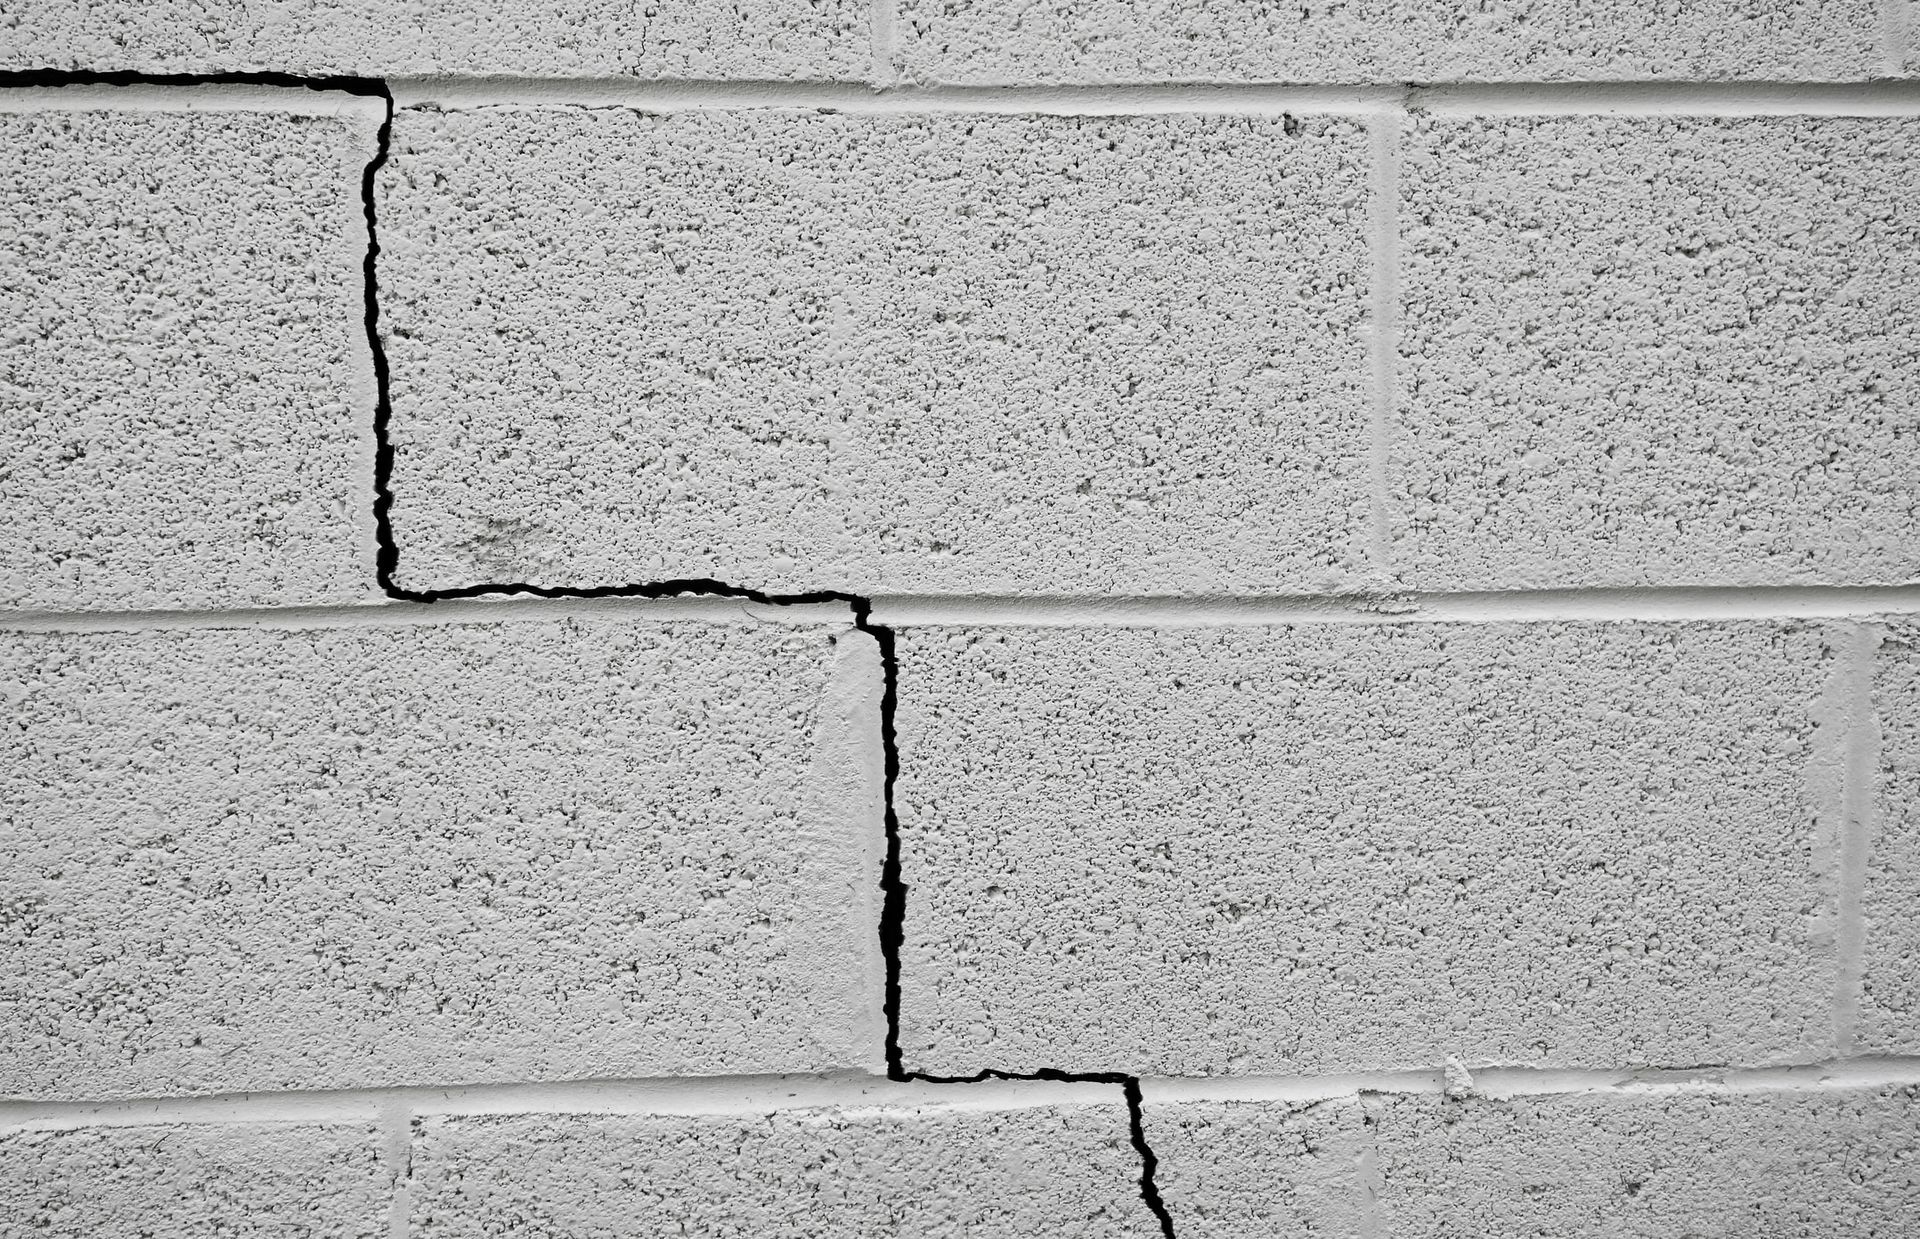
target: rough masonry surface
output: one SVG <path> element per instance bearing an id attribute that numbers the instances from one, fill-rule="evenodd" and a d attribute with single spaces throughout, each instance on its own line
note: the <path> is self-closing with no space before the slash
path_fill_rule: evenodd
<path id="1" fill-rule="evenodd" d="M 1835 669 L 1831 640 L 1818 629 L 1789 624 L 1432 624 L 1201 629 L 906 628 L 901 635 L 899 812 L 907 887 L 901 1037 L 908 1059 L 931 1071 L 1058 1068 L 1184 1075 L 1372 1069 L 1442 1061 L 1601 1066 L 1803 1061 L 1831 1055 L 1832 889 L 1813 856 L 1821 807 L 1807 780 L 1820 752 L 1815 713 Z"/>
<path id="2" fill-rule="evenodd" d="M 361 265 L 368 242 L 357 189 L 378 122 L 364 114 L 69 110 L 0 112 L 0 225 L 13 253 L 0 282 L 7 311 L 0 379 L 9 410 L 0 421 L 0 498 L 0 606 L 131 609 L 340 603 L 375 599 L 364 438 L 372 382 L 365 372 Z"/>
<path id="3" fill-rule="evenodd" d="M 1415 589 L 1500 589 L 1574 586 L 1899 583 L 1920 576 L 1920 421 L 1920 324 L 1904 309 L 1920 276 L 1920 122 L 1914 118 L 1430 117 L 1410 127 L 1402 160 L 1401 390 L 1390 493 L 1399 581 Z"/>
<path id="4" fill-rule="evenodd" d="M 1872 0 L 1702 0 L 1651 4 L 1619 0 L 1517 0 L 1492 5 L 1471 0 L 1319 0 L 1290 4 L 1255 4 L 1229 0 L 900 0 L 900 64 L 907 79 L 968 84 L 1182 81 L 1336 82 L 1725 79 L 1857 81 L 1883 73 L 1879 6 Z"/>
<path id="5" fill-rule="evenodd" d="M 465 0 L 458 4 L 376 0 L 223 0 L 11 0 L 0 67 L 143 71 L 149 73 L 207 73 L 266 70 L 314 75 L 388 76 L 449 74 L 482 76 L 796 79 L 861 77 L 871 65 L 868 5 L 851 0 L 670 0 L 663 4 L 630 0 Z"/>
<path id="6" fill-rule="evenodd" d="M 834 643 L 865 640 L 842 628 L 570 620 L 360 629 L 232 630 L 9 636 L 1 676 L 14 719 L 0 778 L 14 811 L 0 893 L 11 967 L 0 975 L 0 1006 L 11 1014 L 0 1092 L 27 1097 L 100 1097 L 430 1083 L 851 1069 L 878 1064 L 878 1045 L 864 990 L 874 924 L 864 902 L 875 881 L 869 777 L 846 757 Z"/>
<path id="7" fill-rule="evenodd" d="M 883 1107 L 696 1116 L 460 1116 L 420 1120 L 413 1148 L 412 1233 L 427 1239 L 470 1239 L 503 1234 L 602 1236 L 685 1234 L 727 1239 L 846 1239 L 883 1234 L 1020 1239 L 1038 1235 L 1115 1239 L 1157 1239 L 1159 1228 L 1141 1201 L 1124 1108 L 1114 1104 L 996 1110 Z"/>
<path id="8" fill-rule="evenodd" d="M 1628 1239 L 1667 1239 L 1678 1234 L 1748 1239 L 1787 1235 L 1895 1239 L 1908 1235 L 1920 1203 L 1920 1172 L 1911 1151 L 1920 1130 L 1920 1102 L 1912 1089 L 1740 1093 L 1626 1089 L 1547 1096 L 1450 1099 L 1434 1096 L 1343 1098 L 1314 1103 L 1210 1102 L 1168 1103 L 1149 1107 L 1152 1137 L 1162 1156 L 1163 1187 L 1184 1239 L 1288 1233 L 1336 1239 L 1447 1239 L 1470 1235 L 1523 1235 L 1545 1239 L 1584 1239 L 1597 1233 Z"/>
<path id="9" fill-rule="evenodd" d="M 0 1235 L 12 1239 L 49 1235 L 151 1239 L 206 1239 L 210 1236 L 246 1236 L 250 1239 L 386 1239 L 393 1167 L 384 1161 L 378 1136 L 368 1124 L 227 1123 L 0 1131 Z"/>
<path id="10" fill-rule="evenodd" d="M 1858 1049 L 1864 1053 L 1920 1054 L 1920 625 L 1904 621 L 1887 625 L 1878 648 L 1872 687 L 1877 760 L 1872 770 L 1871 847 L 1863 891 L 1865 954 Z"/>
<path id="11" fill-rule="evenodd" d="M 694 576 L 772 590 L 1190 593 L 1351 588 L 1367 579 L 1367 135 L 1351 121 L 1252 117 L 874 116 L 764 110 L 649 115 L 625 109 L 492 108 L 400 113 L 392 167 L 381 177 L 382 277 L 394 369 L 395 525 L 402 585 L 416 590 L 510 580 L 576 588 Z"/>
<path id="12" fill-rule="evenodd" d="M 20 0 L 0 16 L 0 229 L 16 242 L 0 334 L 0 699 L 0 1238 L 794 1235 L 1910 1238 L 1920 1208 L 1915 800 L 1920 718 L 1911 618 L 1919 562 L 1914 96 L 1913 3 L 1313 0 L 1303 5 L 930 2 Z M 1490 622 L 1514 614 L 1614 614 L 1608 622 Z M 449 594 L 533 593 L 560 601 L 447 603 Z M 1837 618 L 1653 621 L 1666 613 Z"/>

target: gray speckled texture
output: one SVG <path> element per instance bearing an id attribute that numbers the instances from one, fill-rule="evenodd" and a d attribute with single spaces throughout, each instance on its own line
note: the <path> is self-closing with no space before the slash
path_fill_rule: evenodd
<path id="1" fill-rule="evenodd" d="M 874 881 L 862 778 L 836 762 L 839 642 L 866 644 L 843 629 L 573 620 L 349 630 L 219 630 L 6 638 L 0 676 L 14 718 L 0 770 L 9 823 L 0 835 L 0 939 L 12 964 L 0 976 L 8 1032 L 0 1095 L 103 1097 L 380 1085 L 825 1070 L 870 1065 L 877 1055 L 866 978 L 874 928 L 865 901 Z"/>
<path id="2" fill-rule="evenodd" d="M 680 1117 L 529 1116 L 426 1119 L 414 1145 L 413 1234 L 418 1239 L 471 1239 L 499 1235 L 548 1235 L 582 1239 L 696 1235 L 719 1239 L 858 1239 L 879 1235 L 997 1239 L 1061 1236 L 1070 1239 L 1156 1239 L 1160 1229 L 1138 1194 L 1139 1159 L 1129 1143 L 1126 1110 L 1117 1096 L 1111 1106 L 944 1110 L 874 1109 Z"/>
<path id="3" fill-rule="evenodd" d="M 1390 1233 L 1369 1226 L 1379 1215 L 1363 1184 L 1362 1159 L 1373 1150 L 1360 1105 L 1351 1097 L 1304 1103 L 1265 1101 L 1157 1101 L 1149 1094 L 1144 1113 L 1146 1134 L 1159 1159 L 1156 1178 L 1180 1239 L 1244 1239 L 1286 1236 L 1290 1239 L 1358 1239 Z"/>
<path id="4" fill-rule="evenodd" d="M 1366 135 L 1349 120 L 1230 117 L 871 116 L 772 111 L 641 114 L 621 109 L 510 108 L 401 114 L 382 194 L 383 270 L 395 370 L 396 520 L 402 584 L 415 588 L 507 579 L 576 586 L 692 576 L 785 590 L 1187 593 L 1351 588 L 1366 577 Z"/>
<path id="5" fill-rule="evenodd" d="M 1585 117 L 1429 119 L 1409 134 L 1402 170 L 1401 407 L 1392 463 L 1397 565 L 1404 583 L 1425 590 L 1603 585 L 1897 583 L 1920 577 L 1920 328 L 1909 308 L 1920 270 L 1920 119 Z"/>
<path id="6" fill-rule="evenodd" d="M 6 13 L 12 19 L 0 66 L 187 73 L 268 70 L 310 74 L 793 79 L 859 79 L 872 64 L 867 5 L 856 0 L 435 0 L 420 4 L 401 0 L 10 0 Z"/>
<path id="7" fill-rule="evenodd" d="M 1883 73 L 1875 0 L 1504 0 L 1318 0 L 1280 5 L 1208 0 L 900 0 L 900 65 L 910 79 L 964 83 L 1212 81 L 1374 82 L 1480 80 L 1860 80 Z"/>
<path id="8" fill-rule="evenodd" d="M 1181 1239 L 1280 1234 L 1327 1239 L 1465 1239 L 1469 1236 L 1528 1236 L 1537 1239 L 1674 1239 L 1905 1239 L 1920 1208 L 1920 1169 L 1911 1153 L 1920 1134 L 1920 1105 L 1912 1090 L 1718 1093 L 1623 1090 L 1457 1101 L 1426 1095 L 1335 1100 L 1304 1107 L 1280 1102 L 1148 1102 L 1148 1131 L 1162 1159 L 1160 1180 Z"/>
<path id="9" fill-rule="evenodd" d="M 69 1130 L 0 1130 L 0 1237 L 14 1239 L 282 1239 L 385 1239 L 393 1168 L 383 1163 L 376 1134 L 367 1125 L 233 1123 L 130 1126 Z"/>
<path id="10" fill-rule="evenodd" d="M 1081 630 L 910 627 L 901 634 L 899 791 L 906 901 L 902 1041 L 908 1063 L 938 1073 L 1043 1067 L 1180 1075 L 1395 1068 L 1457 1055 L 1469 1063 L 1594 1066 L 1815 1061 L 1833 1054 L 1828 1005 L 1834 986 L 1830 865 L 1817 851 L 1825 808 L 1814 776 L 1837 760 L 1833 730 L 1819 730 L 1835 660 L 1824 633 L 1797 625 L 1598 623 Z"/>
<path id="11" fill-rule="evenodd" d="M 368 429 L 373 394 L 363 322 L 361 265 L 367 243 L 358 182 L 373 149 L 377 116 L 166 112 L 44 111 L 0 114 L 0 233 L 9 237 L 10 260 L 0 271 L 0 507 L 0 607 L 130 609 L 336 603 L 364 600 L 373 594 Z"/>
<path id="12" fill-rule="evenodd" d="M 1858 1052 L 1920 1055 L 1920 624 L 1906 621 L 1888 624 L 1876 660 L 1873 688 L 1877 757 L 1870 774 L 1874 779 L 1868 862 L 1862 899 L 1865 933 Z"/>

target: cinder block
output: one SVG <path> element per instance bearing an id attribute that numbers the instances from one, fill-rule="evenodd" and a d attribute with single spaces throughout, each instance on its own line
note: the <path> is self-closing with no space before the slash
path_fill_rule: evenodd
<path id="1" fill-rule="evenodd" d="M 413 1152 L 413 1235 L 420 1239 L 466 1239 L 507 1233 L 615 1237 L 685 1234 L 725 1239 L 843 1239 L 879 1235 L 1025 1238 L 1042 1235 L 1156 1238 L 1161 1232 L 1139 1193 L 1139 1160 L 1129 1141 L 1126 1110 L 1116 1096 L 1111 1106 L 1036 1107 L 1013 1110 L 884 1108 L 666 1117 L 542 1116 L 428 1118 L 417 1123 Z"/>
<path id="2" fill-rule="evenodd" d="M 1920 275 L 1920 122 L 1911 118 L 1429 117 L 1408 134 L 1402 170 L 1401 407 L 1391 461 L 1396 567 L 1406 584 L 1425 589 L 1681 584 L 1899 583 L 1920 575 L 1920 434 L 1920 326 L 1906 308 Z"/>
<path id="3" fill-rule="evenodd" d="M 1920 0 L 1888 0 L 1885 10 L 1891 71 L 1888 76 L 1920 77 Z"/>
<path id="4" fill-rule="evenodd" d="M 829 626 L 654 624 L 605 618 L 309 631 L 226 630 L 10 636 L 0 670 L 15 718 L 0 776 L 9 812 L 0 882 L 9 968 L 0 973 L 0 1008 L 9 1012 L 0 1094 L 54 1098 L 685 1074 L 793 1072 L 870 1066 L 877 1058 L 871 988 L 876 776 L 859 762 L 850 713 L 870 709 L 871 639 Z"/>
<path id="5" fill-rule="evenodd" d="M 1350 121 L 1232 116 L 861 115 L 765 110 L 648 115 L 624 109 L 491 108 L 462 112 L 404 111 L 382 191 L 383 289 L 395 338 L 395 522 L 402 584 L 416 589 L 515 579 L 577 586 L 696 576 L 779 590 L 1189 593 L 1336 589 L 1366 578 L 1366 135 Z"/>
<path id="6" fill-rule="evenodd" d="M 901 636 L 898 792 L 906 883 L 902 1043 L 908 1066 L 941 1074 L 1048 1067 L 1174 1075 L 1396 1068 L 1443 1061 L 1573 1066 L 1807 1061 L 1831 1057 L 1831 875 L 1816 860 L 1817 819 L 1826 806 L 1808 778 L 1840 758 L 1813 718 L 1835 661 L 1822 631 L 1793 624 L 1335 624 L 1223 629 L 906 629 Z"/>
<path id="7" fill-rule="evenodd" d="M 15 1239 L 194 1239 L 215 1235 L 247 1239 L 385 1239 L 393 1169 L 383 1164 L 375 1133 L 366 1125 L 233 1123 L 0 1131 L 0 1236 Z"/>
<path id="8" fill-rule="evenodd" d="M 1179 1239 L 1250 1239 L 1254 1236 L 1301 1236 L 1310 1239 L 1367 1239 L 1393 1233 L 1367 1229 L 1377 1212 L 1364 1195 L 1363 1159 L 1372 1152 L 1372 1139 L 1358 1101 L 1347 1097 L 1309 1103 L 1156 1101 L 1149 1092 L 1144 1115 L 1145 1134 L 1158 1159 L 1155 1179 Z"/>
<path id="9" fill-rule="evenodd" d="M 1920 1208 L 1920 1175 L 1911 1152 L 1920 1133 L 1920 1108 L 1912 1089 L 1893 1091 L 1723 1092 L 1628 1090 L 1452 1101 L 1432 1095 L 1325 1102 L 1307 1109 L 1280 1103 L 1149 1103 L 1147 1132 L 1161 1158 L 1159 1181 L 1180 1236 L 1290 1233 L 1349 1239 L 1380 1235 L 1411 1239 L 1488 1235 L 1662 1239 L 1677 1236 L 1902 1239 Z"/>
<path id="10" fill-rule="evenodd" d="M 201 0 L 12 0 L 13 27 L 0 66 L 186 73 L 265 70 L 310 74 L 688 78 L 859 79 L 869 75 L 872 57 L 867 5 L 853 0 L 677 0 L 661 5 L 628 0 L 466 0 L 462 3 L 409 3 L 404 0 L 252 0 L 211 6 Z"/>
<path id="11" fill-rule="evenodd" d="M 333 603 L 363 600 L 372 594 L 370 447 L 365 441 L 373 400 L 360 271 L 368 242 L 358 183 L 373 150 L 377 113 L 343 95 L 338 113 L 41 110 L 0 113 L 0 227 L 13 251 L 0 285 L 5 311 L 0 367 L 9 412 L 0 421 L 0 504 L 0 607 L 123 609 Z"/>
<path id="12" fill-rule="evenodd" d="M 1765 5 L 1725 0 L 1654 6 L 1614 0 L 1530 0 L 1494 5 L 1464 0 L 1324 0 L 1300 5 L 1254 5 L 1225 0 L 1112 0 L 1027 2 L 1023 0 L 900 0 L 898 61 L 908 79 L 969 84 L 1189 81 L 1338 82 L 1662 79 L 1859 80 L 1882 73 L 1878 15 L 1873 0 L 1770 0 Z"/>
<path id="13" fill-rule="evenodd" d="M 1570 1239 L 1600 1232 L 1623 1239 L 1668 1239 L 1675 1235 L 1786 1236 L 1902 1239 L 1920 1211 L 1920 1172 L 1912 1153 L 1920 1133 L 1920 1106 L 1911 1088 L 1892 1093 L 1580 1094 L 1457 1104 L 1430 1097 L 1402 1099 L 1386 1106 L 1376 1120 L 1381 1202 L 1395 1235 L 1408 1239 L 1475 1234 L 1511 1234 Z"/>
<path id="14" fill-rule="evenodd" d="M 1865 952 L 1857 1048 L 1864 1053 L 1920 1055 L 1920 625 L 1910 621 L 1888 624 L 1876 657 L 1873 697 L 1878 757 L 1869 830 L 1871 841 L 1861 905 L 1865 924 Z"/>

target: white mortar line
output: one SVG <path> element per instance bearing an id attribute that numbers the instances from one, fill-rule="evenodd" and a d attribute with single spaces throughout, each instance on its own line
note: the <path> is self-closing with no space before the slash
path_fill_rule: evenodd
<path id="1" fill-rule="evenodd" d="M 991 112 L 1091 114 L 1189 112 L 1270 114 L 1393 113 L 1409 108 L 1449 115 L 1619 114 L 1628 115 L 1920 115 L 1920 80 L 1837 83 L 1704 82 L 1530 82 L 1405 85 L 1398 84 L 1168 83 L 1025 86 L 877 86 L 862 82 L 645 81 L 626 79 L 399 77 L 388 80 L 400 106 L 435 104 L 448 107 L 548 105 L 623 106 L 653 111 L 754 107 L 829 108 L 858 112 Z"/>
<path id="2" fill-rule="evenodd" d="M 1744 116 L 1789 115 L 1856 116 L 1908 116 L 1920 114 L 1920 81 L 1854 83 L 1674 82 L 1514 83 L 1435 85 L 1411 89 L 1406 106 L 1438 115 L 1474 116 L 1584 114 Z"/>
<path id="3" fill-rule="evenodd" d="M 12 113 L 49 111 L 198 112 L 230 113 L 254 111 L 315 116 L 372 117 L 377 125 L 385 106 L 377 97 L 350 94 L 344 91 L 256 85 L 126 85 L 78 84 L 59 87 L 0 87 L 0 112 Z"/>
<path id="4" fill-rule="evenodd" d="M 1141 114 L 1197 112 L 1270 115 L 1289 113 L 1368 113 L 1397 109 L 1405 92 L 1400 86 L 1163 84 L 1019 87 L 877 86 L 853 82 L 742 82 L 526 79 L 395 78 L 388 81 L 399 107 L 434 105 L 450 108 L 550 105 L 626 107 L 647 111 L 747 108 L 827 109 L 863 113 L 987 112 L 1069 114 Z"/>
<path id="5" fill-rule="evenodd" d="M 1497 1067 L 1470 1069 L 1475 1094 L 1494 1098 L 1604 1092 L 1647 1094 L 1690 1092 L 1842 1091 L 1920 1085 L 1920 1056 L 1843 1058 L 1821 1063 L 1777 1067 L 1637 1068 L 1599 1069 Z M 1436 1069 L 1280 1077 L 1266 1076 L 1190 1078 L 1152 1077 L 1141 1080 L 1147 1105 L 1200 1101 L 1234 1101 L 1307 1105 L 1316 1102 L 1373 1095 L 1441 1095 L 1444 1087 L 1443 1070 Z"/>
<path id="6" fill-rule="evenodd" d="M 85 632 L 260 628 L 290 630 L 537 621 L 571 617 L 623 617 L 639 622 L 777 623 L 794 625 L 851 623 L 851 608 L 835 602 L 773 607 L 738 598 L 692 596 L 656 599 L 632 597 L 543 599 L 502 597 L 445 601 L 434 603 L 378 602 L 355 606 L 264 608 L 200 611 L 96 612 L 0 612 L 0 631 L 35 632 Z"/>
<path id="7" fill-rule="evenodd" d="M 751 1076 L 460 1086 L 434 1086 L 306 1092 L 265 1093 L 110 1101 L 0 1101 L 0 1126 L 39 1129 L 179 1123 L 358 1122 L 378 1124 L 389 1133 L 395 1116 L 492 1115 L 566 1113 L 616 1115 L 748 1115 L 827 1107 L 858 1110 L 901 1107 L 995 1111 L 1054 1106 L 1119 1105 L 1118 1089 L 1112 1084 L 993 1080 L 964 1084 L 895 1083 L 873 1074 L 801 1077 Z"/>
<path id="8" fill-rule="evenodd" d="M 891 87 L 898 79 L 899 69 L 897 62 L 897 29 L 898 19 L 897 0 L 872 0 L 870 12 L 870 36 L 872 55 L 872 82 L 878 86 Z"/>
<path id="9" fill-rule="evenodd" d="M 404 1098 L 396 1098 L 380 1105 L 377 1120 L 382 1138 L 382 1152 L 391 1181 L 387 1222 L 389 1239 L 409 1239 L 412 1192 L 411 1188 L 412 1112 Z"/>
<path id="10" fill-rule="evenodd" d="M 1860 617 L 1920 610 L 1920 585 L 1874 587 L 1720 587 L 1620 588 L 1362 596 L 1310 596 L 1188 599 L 1166 598 L 1045 599 L 901 596 L 875 598 L 872 612 L 877 623 L 904 625 L 1180 627 L 1312 623 L 1516 622 L 1571 620 L 1664 621 Z"/>
<path id="11" fill-rule="evenodd" d="M 1650 587 L 1380 595 L 1276 595 L 1218 598 L 1134 597 L 1080 598 L 882 595 L 872 599 L 876 623 L 903 625 L 1098 627 L 1164 627 L 1251 626 L 1308 623 L 1519 622 L 1574 620 L 1658 621 L 1869 617 L 1920 612 L 1920 585 L 1842 587 Z M 626 617 L 638 622 L 845 624 L 851 611 L 838 602 L 773 607 L 738 599 L 692 596 L 673 598 L 481 598 L 424 604 L 387 602 L 343 606 L 125 612 L 0 612 L 0 632 L 81 632 L 261 628 L 288 630 L 550 620 L 572 616 Z"/>
<path id="12" fill-rule="evenodd" d="M 293 1091 L 282 1094 L 228 1094 L 199 1097 L 155 1098 L 102 1101 L 56 1101 L 0 1100 L 0 1129 L 55 1129 L 98 1126 L 135 1126 L 185 1122 L 224 1123 L 378 1124 L 383 1109 L 396 1103 L 392 1092 L 377 1090 L 343 1090 L 332 1092 Z"/>
<path id="13" fill-rule="evenodd" d="M 824 695 L 809 785 L 816 805 L 816 817 L 843 838 L 851 839 L 856 858 L 843 899 L 844 927 L 860 965 L 844 1000 L 864 1015 L 855 1019 L 865 1036 L 858 1044 L 830 1047 L 843 1053 L 842 1061 L 861 1063 L 877 1074 L 886 1072 L 885 957 L 876 927 L 882 924 L 882 877 L 888 842 L 885 814 L 885 759 L 881 710 L 885 674 L 878 641 L 871 633 L 850 629 L 837 637 L 832 669 Z"/>
<path id="14" fill-rule="evenodd" d="M 1359 1199 L 1357 1225 L 1359 1239 L 1387 1239 L 1389 1227 L 1386 1207 L 1383 1200 L 1385 1185 L 1378 1151 L 1379 1105 L 1376 1099 L 1369 1098 L 1362 1101 L 1366 1117 L 1364 1131 L 1365 1139 L 1355 1156 L 1354 1177 Z"/>
<path id="15" fill-rule="evenodd" d="M 832 1108 L 858 1111 L 904 1107 L 946 1110 L 1001 1111 L 1060 1106 L 1118 1105 L 1113 1084 L 994 1080 L 961 1084 L 894 1083 L 876 1075 L 720 1077 L 295 1092 L 95 1102 L 0 1101 L 0 1128 L 49 1129 L 182 1123 L 368 1123 L 390 1135 L 397 1117 L 535 1114 L 625 1115 L 630 1116 L 757 1115 L 789 1110 Z M 1643 1094 L 1866 1090 L 1920 1085 L 1920 1056 L 1879 1056 L 1779 1067 L 1584 1069 L 1481 1068 L 1471 1070 L 1475 1094 L 1496 1098 L 1601 1092 Z M 1373 1095 L 1439 1095 L 1443 1087 L 1442 1071 L 1436 1068 L 1311 1076 L 1146 1077 L 1141 1084 L 1148 1105 L 1195 1101 L 1237 1101 L 1300 1104 Z"/>
<path id="16" fill-rule="evenodd" d="M 1369 342 L 1371 393 L 1368 433 L 1368 474 L 1370 533 L 1368 550 L 1371 569 L 1379 580 L 1392 580 L 1392 533 L 1389 517 L 1389 446 L 1396 410 L 1397 312 L 1399 292 L 1399 171 L 1401 116 L 1392 113 L 1369 118 L 1371 165 L 1370 169 L 1371 275 Z"/>
<path id="17" fill-rule="evenodd" d="M 1904 72 L 1904 61 L 1909 39 L 1913 37 L 1912 0 L 1880 0 L 1881 48 L 1884 72 L 1888 77 L 1899 78 Z"/>
<path id="18" fill-rule="evenodd" d="M 1855 1050 L 1864 980 L 1865 928 L 1862 903 L 1873 836 L 1880 735 L 1873 697 L 1873 671 L 1883 632 L 1877 625 L 1862 624 L 1850 633 L 1846 648 L 1845 731 L 1837 847 L 1837 907 L 1835 945 L 1837 964 L 1833 1014 L 1836 1051 L 1843 1056 Z"/>
<path id="19" fill-rule="evenodd" d="M 1240 1101 L 1302 1104 L 1356 1096 L 1364 1093 L 1421 1094 L 1441 1092 L 1442 1082 L 1440 1068 L 1415 1068 L 1406 1070 L 1287 1076 L 1146 1077 L 1142 1079 L 1143 1098 L 1148 1104 L 1199 1101 Z"/>
<path id="20" fill-rule="evenodd" d="M 1854 651 L 1859 625 L 1849 625 L 1826 633 L 1827 673 L 1819 691 L 1808 704 L 1807 715 L 1813 725 L 1807 745 L 1804 778 L 1806 802 L 1812 813 L 1809 845 L 1812 878 L 1820 895 L 1818 915 L 1810 925 L 1810 940 L 1821 963 L 1831 968 L 1828 1031 L 1835 1054 L 1847 1052 L 1840 1011 L 1845 969 L 1839 930 L 1844 902 L 1841 854 L 1848 807 L 1849 742 L 1854 726 Z"/>
<path id="21" fill-rule="evenodd" d="M 1165 83 L 1067 86 L 882 86 L 850 81 L 781 82 L 481 77 L 398 77 L 387 80 L 400 106 L 438 105 L 450 107 L 546 105 L 620 106 L 660 111 L 750 107 L 829 108 L 858 112 L 986 112 L 1088 114 L 1195 112 L 1241 114 L 1391 114 L 1409 108 L 1447 115 L 1551 115 L 1555 114 L 1920 116 L 1920 80 L 1851 83 L 1645 82 L 1398 84 Z M 67 110 L 255 110 L 325 114 L 379 109 L 379 100 L 334 90 L 244 85 L 140 85 L 0 88 L 0 111 Z M 1912 20 L 1890 9 L 1892 27 L 1902 31 Z"/>

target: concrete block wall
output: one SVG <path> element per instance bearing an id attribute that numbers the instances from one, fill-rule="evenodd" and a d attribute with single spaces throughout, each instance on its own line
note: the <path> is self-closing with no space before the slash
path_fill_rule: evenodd
<path id="1" fill-rule="evenodd" d="M 0 20 L 0 229 L 10 244 L 0 362 L 0 691 L 10 708 L 0 779 L 0 1236 L 1040 1236 L 1914 1235 L 1920 1180 L 1920 326 L 1920 17 L 1910 2 L 1013 4 L 996 0 L 193 4 L 20 0 Z"/>

